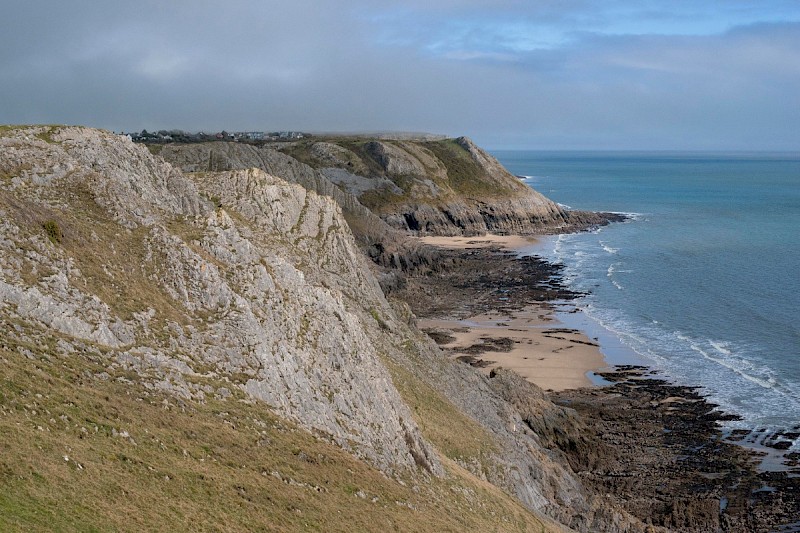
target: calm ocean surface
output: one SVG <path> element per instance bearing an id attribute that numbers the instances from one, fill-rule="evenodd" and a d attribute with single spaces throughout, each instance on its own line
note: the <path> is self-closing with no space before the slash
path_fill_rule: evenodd
<path id="1" fill-rule="evenodd" d="M 677 383 L 698 385 L 726 410 L 745 417 L 733 426 L 787 428 L 800 423 L 800 154 L 766 154 L 547 152 L 497 151 L 493 153 L 513 173 L 525 177 L 528 184 L 557 202 L 575 209 L 633 213 L 631 222 L 609 226 L 596 232 L 548 238 L 535 252 L 566 266 L 565 275 L 572 287 L 592 293 L 577 304 L 585 311 L 582 327 L 600 339 L 602 349 L 612 363 L 639 361 L 660 369 Z"/>

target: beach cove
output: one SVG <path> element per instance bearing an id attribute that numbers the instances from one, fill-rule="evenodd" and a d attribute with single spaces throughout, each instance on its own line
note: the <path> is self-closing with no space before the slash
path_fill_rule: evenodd
<path id="1" fill-rule="evenodd" d="M 793 453 L 773 457 L 765 470 L 762 453 L 735 443 L 737 436 L 721 426 L 739 417 L 722 411 L 695 386 L 679 384 L 659 371 L 644 365 L 611 365 L 600 350 L 598 340 L 560 322 L 558 317 L 581 314 L 574 301 L 583 295 L 567 288 L 562 277 L 564 268 L 529 254 L 536 241 L 528 237 L 487 235 L 475 237 L 424 237 L 420 240 L 441 250 L 453 266 L 431 277 L 411 279 L 401 295 L 418 317 L 418 326 L 433 338 L 448 357 L 473 366 L 489 377 L 500 368 L 511 369 L 546 391 L 553 402 L 576 410 L 585 422 L 587 437 L 596 442 L 582 475 L 586 483 L 613 496 L 617 503 L 642 520 L 672 528 L 698 527 L 756 530 L 763 527 L 790 524 L 800 513 L 800 502 L 797 498 L 800 463 Z"/>
<path id="2" fill-rule="evenodd" d="M 516 306 L 502 305 L 515 296 L 500 288 L 497 297 L 498 308 L 458 320 L 437 318 L 421 319 L 417 325 L 436 339 L 440 346 L 454 358 L 467 362 L 489 374 L 493 368 L 500 367 L 512 370 L 544 389 L 554 391 L 589 386 L 593 383 L 588 374 L 606 367 L 599 345 L 578 330 L 564 327 L 554 316 L 555 305 L 549 302 Z M 421 237 L 421 241 L 427 244 L 451 250 L 497 249 L 515 253 L 536 244 L 536 240 L 531 237 L 488 234 L 480 237 Z"/>
<path id="3" fill-rule="evenodd" d="M 617 341 L 617 346 L 639 355 L 640 363 L 659 369 L 682 385 L 701 386 L 706 394 L 725 411 L 739 415 L 743 419 L 726 425 L 731 429 L 764 428 L 770 433 L 793 430 L 800 422 L 800 332 L 796 318 L 800 312 L 800 288 L 797 267 L 800 257 L 800 156 L 795 153 L 613 152 L 519 152 L 497 153 L 504 164 L 530 186 L 575 209 L 606 210 L 627 213 L 630 221 L 585 232 L 543 237 L 533 253 L 563 266 L 562 276 L 569 289 L 587 294 L 579 303 L 589 329 L 602 341 Z M 798 439 L 790 439 L 789 446 L 800 452 Z"/>

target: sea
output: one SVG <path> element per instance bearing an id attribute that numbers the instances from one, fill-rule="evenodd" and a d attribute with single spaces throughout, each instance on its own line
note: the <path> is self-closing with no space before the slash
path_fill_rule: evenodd
<path id="1" fill-rule="evenodd" d="M 629 216 L 627 222 L 614 224 L 589 232 L 548 237 L 527 252 L 564 265 L 563 278 L 570 287 L 588 294 L 576 302 L 582 313 L 562 313 L 561 320 L 596 337 L 609 364 L 642 364 L 655 369 L 675 383 L 696 386 L 723 410 L 741 416 L 741 420 L 728 423 L 732 428 L 766 428 L 769 432 L 790 430 L 800 425 L 800 153 L 567 152 L 493 151 L 501 163 L 535 189 L 569 209 L 620 212 Z M 800 450 L 800 439 L 795 438 L 792 450 Z"/>

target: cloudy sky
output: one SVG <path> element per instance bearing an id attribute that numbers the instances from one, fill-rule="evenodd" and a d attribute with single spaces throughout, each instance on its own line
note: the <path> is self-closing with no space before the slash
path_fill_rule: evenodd
<path id="1" fill-rule="evenodd" d="M 469 136 L 489 148 L 800 150 L 800 0 L 723 1 L 707 0 L 411 0 L 399 3 L 382 0 L 136 0 L 5 0 L 0 21 L 0 123 L 69 123 L 128 131 L 180 128 L 186 130 L 422 131 Z"/>

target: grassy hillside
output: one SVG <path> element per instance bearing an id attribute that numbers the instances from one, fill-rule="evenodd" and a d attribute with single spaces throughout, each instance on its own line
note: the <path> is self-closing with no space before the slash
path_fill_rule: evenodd
<path id="1" fill-rule="evenodd" d="M 4 370 L 0 383 L 0 531 L 182 531 L 552 531 L 510 497 L 449 462 L 447 479 L 392 480 L 331 444 L 271 414 L 263 404 L 246 400 L 235 392 L 229 400 L 208 398 L 204 403 L 188 402 L 143 387 L 123 376 L 103 380 L 103 352 L 91 350 L 62 357 L 49 348 L 57 338 L 32 341 L 24 334 L 3 337 L 0 358 Z M 449 420 L 441 409 L 423 401 L 414 407 L 424 411 L 420 419 L 443 426 L 425 431 L 450 454 L 475 453 L 482 446 L 468 437 L 459 443 L 453 440 L 460 417 Z M 14 331 L 14 324 L 3 323 L 3 331 Z"/>
<path id="2" fill-rule="evenodd" d="M 488 175 L 486 169 L 473 159 L 468 151 L 454 139 L 430 141 L 380 141 L 384 144 L 411 158 L 416 167 L 415 174 L 389 171 L 370 147 L 376 140 L 365 138 L 334 137 L 310 139 L 282 147 L 281 151 L 315 168 L 333 165 L 339 168 L 371 177 L 377 177 L 389 179 L 402 190 L 402 195 L 382 187 L 362 193 L 359 198 L 363 204 L 378 213 L 391 212 L 394 207 L 410 202 L 421 202 L 439 205 L 455 199 L 500 199 L 526 191 L 513 180 L 504 180 Z M 312 147 L 322 141 L 346 149 L 350 153 L 342 156 L 340 161 L 333 163 L 329 160 L 322 161 L 313 154 Z M 433 182 L 438 190 L 434 194 L 429 187 L 421 184 L 425 180 Z"/>
<path id="3" fill-rule="evenodd" d="M 516 181 L 507 183 L 491 178 L 487 174 L 486 170 L 473 160 L 468 151 L 452 138 L 446 140 L 426 142 L 422 145 L 432 152 L 447 170 L 448 182 L 449 186 L 457 195 L 470 198 L 501 198 L 526 189 L 521 189 Z"/>

